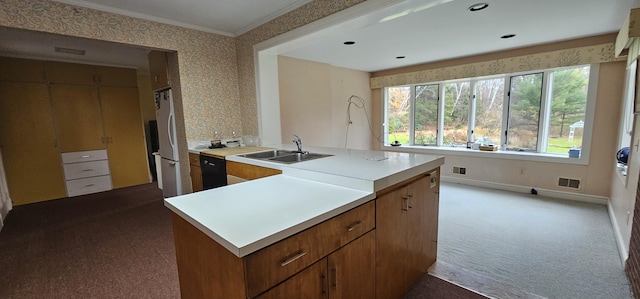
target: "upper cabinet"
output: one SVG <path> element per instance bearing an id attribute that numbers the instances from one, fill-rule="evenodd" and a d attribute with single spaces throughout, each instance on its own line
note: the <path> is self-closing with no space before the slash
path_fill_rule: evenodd
<path id="1" fill-rule="evenodd" d="M 48 81 L 52 84 L 68 84 L 91 85 L 96 84 L 98 80 L 95 71 L 95 67 L 91 65 L 59 62 L 46 62 L 46 70 Z"/>
<path id="2" fill-rule="evenodd" d="M 0 74 L 0 81 L 11 82 L 21 82 L 42 83 L 46 83 L 47 79 L 45 75 L 45 63 L 42 61 L 38 61 L 21 59 L 2 57 L 0 57 L 0 70 L 4 70 Z"/>
<path id="3" fill-rule="evenodd" d="M 151 51 L 148 55 L 149 62 L 149 66 L 151 81 L 151 85 L 153 90 L 169 87 L 170 83 L 168 75 L 167 62 L 167 53 L 160 51 Z"/>
<path id="4" fill-rule="evenodd" d="M 126 87 L 137 87 L 137 75 L 136 70 L 132 69 L 110 67 L 96 66 L 96 71 L 98 82 L 101 86 Z"/>
<path id="5" fill-rule="evenodd" d="M 94 150 L 105 148 L 105 142 L 102 121 L 100 101 L 97 87 L 91 86 L 68 85 L 51 85 L 50 90 L 51 99 L 60 145 L 60 151 L 63 153 L 70 152 Z"/>

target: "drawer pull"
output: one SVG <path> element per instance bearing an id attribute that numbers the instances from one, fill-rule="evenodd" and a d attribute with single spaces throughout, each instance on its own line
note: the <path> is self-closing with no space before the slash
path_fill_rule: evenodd
<path id="1" fill-rule="evenodd" d="M 82 158 L 91 158 L 91 155 L 84 155 L 82 156 L 80 157 Z"/>
<path id="2" fill-rule="evenodd" d="M 84 172 L 94 171 L 94 169 L 83 169 L 85 170 L 81 170 Z"/>
<path id="3" fill-rule="evenodd" d="M 281 261 L 281 266 L 283 266 L 283 267 L 304 256 L 307 254 L 306 252 L 301 250 L 300 252 L 293 256 L 289 258 L 282 262 Z"/>
<path id="4" fill-rule="evenodd" d="M 91 187 L 96 185 L 94 184 L 86 184 L 88 185 L 84 185 L 84 187 Z"/>
<path id="5" fill-rule="evenodd" d="M 363 224 L 362 221 L 357 221 L 347 228 L 348 232 L 350 232 L 354 230 L 358 227 L 362 225 Z"/>

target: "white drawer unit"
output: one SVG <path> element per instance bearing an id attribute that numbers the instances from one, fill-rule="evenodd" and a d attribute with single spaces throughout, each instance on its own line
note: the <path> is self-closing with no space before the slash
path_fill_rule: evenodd
<path id="1" fill-rule="evenodd" d="M 71 197 L 110 190 L 112 189 L 112 185 L 109 167 L 109 162 L 106 150 L 95 150 L 93 151 L 71 152 L 62 154 L 63 165 L 67 192 L 67 196 Z"/>
<path id="2" fill-rule="evenodd" d="M 105 176 L 92 177 L 66 181 L 67 192 L 69 197 L 70 197 L 111 190 L 112 188 L 111 179 L 109 175 Z"/>
<path id="3" fill-rule="evenodd" d="M 108 158 L 106 150 L 95 150 L 91 151 L 72 152 L 62 153 L 62 158 L 63 164 L 83 162 L 101 160 L 107 160 Z"/>
<path id="4" fill-rule="evenodd" d="M 110 174 L 108 160 L 100 160 L 96 161 L 66 164 L 63 165 L 64 169 L 65 179 L 70 180 L 89 177 L 102 176 Z"/>

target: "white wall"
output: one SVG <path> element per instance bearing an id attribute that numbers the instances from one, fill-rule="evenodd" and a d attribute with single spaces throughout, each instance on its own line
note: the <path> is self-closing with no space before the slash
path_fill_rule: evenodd
<path id="1" fill-rule="evenodd" d="M 294 134 L 300 136 L 304 145 L 336 147 L 346 147 L 356 149 L 370 149 L 371 137 L 367 117 L 371 117 L 371 108 L 369 74 L 365 72 L 336 67 L 327 64 L 278 56 L 278 69 L 282 142 L 291 143 Z M 352 123 L 349 128 L 347 137 L 347 116 L 348 100 L 353 94 L 364 100 L 364 109 L 351 106 L 351 117 Z M 357 99 L 353 101 L 360 103 Z"/>
<path id="2" fill-rule="evenodd" d="M 0 150 L 0 231 L 4 225 L 4 221 L 8 212 L 12 209 L 12 203 L 10 198 L 6 180 L 5 172 L 2 157 L 1 147 Z"/>

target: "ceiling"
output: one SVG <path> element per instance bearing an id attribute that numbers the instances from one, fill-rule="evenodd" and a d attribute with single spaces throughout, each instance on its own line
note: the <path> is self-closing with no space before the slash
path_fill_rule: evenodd
<path id="1" fill-rule="evenodd" d="M 630 8 L 638 6 L 639 0 L 406 0 L 343 23 L 336 24 L 276 47 L 278 54 L 369 72 L 441 60 L 614 32 L 619 30 Z M 88 1 L 57 0 L 61 2 L 235 37 L 311 0 L 180 0 L 92 0 Z M 79 38 L 0 27 L 0 55 L 78 62 L 137 68 L 143 72 L 148 69 L 145 48 Z M 85 56 L 53 52 L 55 46 L 86 50 Z M 479 2 L 489 3 L 489 8 L 471 13 L 467 8 Z M 504 34 L 517 34 L 512 39 L 500 39 Z M 344 41 L 354 41 L 355 45 L 345 46 Z M 403 55 L 405 59 L 395 59 Z"/>

